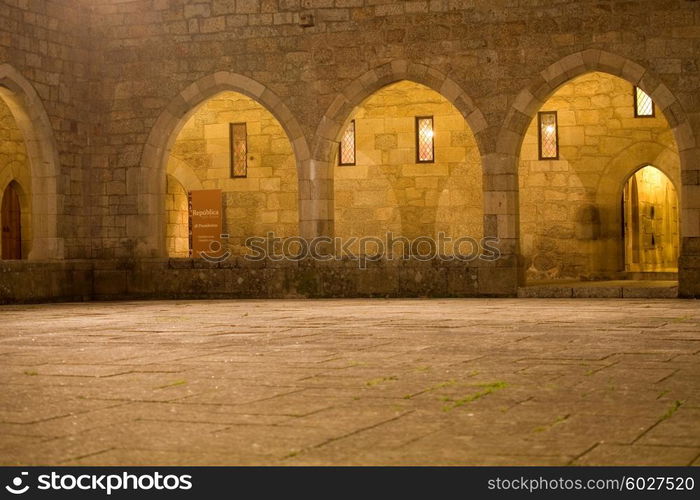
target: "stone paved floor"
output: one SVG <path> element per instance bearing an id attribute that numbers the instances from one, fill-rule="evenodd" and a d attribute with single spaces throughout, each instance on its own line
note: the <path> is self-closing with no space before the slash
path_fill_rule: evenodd
<path id="1" fill-rule="evenodd" d="M 164 465 L 169 464 L 427 464 L 552 465 L 569 464 L 700 465 L 700 306 L 693 300 L 474 300 L 370 300 L 143 302 L 6 306 L 0 308 L 0 464 Z"/>

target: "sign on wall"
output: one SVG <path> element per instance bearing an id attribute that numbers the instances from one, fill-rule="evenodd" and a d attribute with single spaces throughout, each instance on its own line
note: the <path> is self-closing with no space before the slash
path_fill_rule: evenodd
<path id="1" fill-rule="evenodd" d="M 189 216 L 190 238 L 190 255 L 195 258 L 201 258 L 203 252 L 210 256 L 220 253 L 222 246 L 221 242 L 222 226 L 222 197 L 221 190 L 198 190 L 189 192 Z"/>

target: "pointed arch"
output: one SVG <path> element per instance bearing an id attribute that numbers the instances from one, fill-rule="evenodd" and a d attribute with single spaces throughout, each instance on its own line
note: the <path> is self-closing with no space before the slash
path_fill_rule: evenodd
<path id="1" fill-rule="evenodd" d="M 608 197 L 617 197 L 621 196 L 624 186 L 635 173 L 646 166 L 651 165 L 661 171 L 670 181 L 677 193 L 681 193 L 681 183 L 680 172 L 676 170 L 679 162 L 679 155 L 671 149 L 657 143 L 644 141 L 635 144 L 625 149 L 610 160 L 606 166 L 605 174 L 599 183 L 596 191 L 598 200 Z"/>
<path id="2" fill-rule="evenodd" d="M 400 81 L 406 80 L 421 84 L 440 94 L 461 112 L 475 137 L 481 153 L 485 150 L 483 131 L 488 127 L 484 116 L 461 86 L 448 76 L 436 69 L 423 64 L 415 63 L 405 60 L 395 60 L 370 70 L 354 80 L 335 98 L 324 114 L 316 130 L 314 145 L 312 150 L 314 159 L 331 161 L 328 157 L 333 152 L 333 147 L 343 125 L 355 108 L 381 88 Z"/>
<path id="3" fill-rule="evenodd" d="M 392 61 L 373 68 L 349 83 L 342 92 L 337 95 L 322 117 L 316 130 L 312 147 L 312 159 L 309 170 L 308 185 L 305 191 L 309 198 L 300 202 L 302 235 L 332 235 L 334 231 L 333 171 L 334 167 L 333 157 L 336 143 L 342 127 L 357 106 L 383 87 L 401 81 L 409 81 L 423 85 L 440 94 L 456 107 L 463 116 L 475 137 L 481 156 L 486 149 L 485 131 L 488 126 L 485 117 L 461 86 L 448 76 L 440 71 L 427 65 L 402 59 Z"/>
<path id="4" fill-rule="evenodd" d="M 653 164 L 647 163 L 638 166 L 625 180 L 625 184 L 618 194 L 620 205 L 621 220 L 619 226 L 622 231 L 622 262 L 625 270 L 633 272 L 658 272 L 673 273 L 678 271 L 678 259 L 680 246 L 678 218 L 679 206 L 678 191 L 672 179 L 664 171 Z"/>
<path id="5" fill-rule="evenodd" d="M 136 255 L 163 256 L 165 252 L 164 196 L 168 160 L 171 149 L 179 133 L 187 121 L 205 101 L 225 91 L 237 92 L 251 98 L 263 106 L 277 119 L 287 135 L 295 156 L 299 178 L 303 177 L 304 166 L 307 165 L 310 156 L 307 142 L 300 125 L 285 103 L 271 90 L 261 83 L 246 76 L 225 71 L 221 71 L 202 78 L 189 85 L 176 96 L 161 113 L 151 129 L 143 150 L 140 168 L 128 173 L 128 193 L 137 195 L 138 205 L 138 214 L 130 230 L 130 237 L 136 240 Z"/>
<path id="6" fill-rule="evenodd" d="M 64 257 L 64 242 L 59 230 L 59 218 L 63 211 L 63 200 L 59 193 L 59 158 L 51 124 L 42 102 L 32 84 L 14 68 L 8 64 L 1 64 L 0 69 L 0 96 L 8 106 L 23 136 L 29 162 L 31 189 L 31 215 L 36 220 L 40 220 L 42 224 L 33 224 L 31 251 L 28 257 L 33 260 L 48 259 L 60 259 Z"/>
<path id="7" fill-rule="evenodd" d="M 616 76 L 638 87 L 651 96 L 657 107 L 664 115 L 672 131 L 680 155 L 681 172 L 693 168 L 691 163 L 697 152 L 697 145 L 689 118 L 678 100 L 660 78 L 641 65 L 627 58 L 598 49 L 590 49 L 571 54 L 548 66 L 535 77 L 515 98 L 507 113 L 496 141 L 496 151 L 485 160 L 485 175 L 507 175 L 512 179 L 509 188 L 486 194 L 495 201 L 501 199 L 498 206 L 494 203 L 494 233 L 508 235 L 512 242 L 515 253 L 520 254 L 519 244 L 520 236 L 518 177 L 518 161 L 523 140 L 530 123 L 537 112 L 556 91 L 559 87 L 576 77 L 590 72 L 600 72 Z M 700 236 L 700 226 L 692 215 L 693 208 L 687 204 L 688 196 L 682 196 L 681 220 L 683 224 L 682 238 Z M 524 275 L 521 268 L 519 275 L 519 282 L 524 282 Z M 519 266 L 523 264 L 521 256 Z"/>
<path id="8" fill-rule="evenodd" d="M 637 63 L 617 55 L 596 49 L 590 49 L 569 55 L 550 65 L 535 78 L 532 83 L 518 94 L 507 114 L 496 144 L 497 153 L 509 157 L 517 157 L 529 124 L 536 113 L 555 92 L 559 87 L 576 77 L 591 72 L 607 73 L 621 78 L 640 88 L 652 98 L 658 108 L 665 116 L 673 133 L 680 152 L 697 147 L 689 120 L 681 105 L 666 85 L 656 76 Z"/>

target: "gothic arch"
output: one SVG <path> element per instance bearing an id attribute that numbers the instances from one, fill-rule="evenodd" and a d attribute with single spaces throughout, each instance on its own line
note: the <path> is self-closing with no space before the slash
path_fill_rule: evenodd
<path id="1" fill-rule="evenodd" d="M 615 199 L 615 205 L 605 210 L 600 211 L 601 232 L 603 237 L 615 239 L 619 237 L 622 223 L 622 201 L 623 191 L 629 179 L 638 171 L 646 166 L 653 166 L 665 175 L 669 180 L 674 188 L 678 200 L 680 203 L 682 190 L 680 172 L 677 166 L 679 162 L 678 153 L 656 142 L 639 142 L 621 152 L 609 161 L 603 177 L 599 183 L 596 192 L 596 207 L 604 207 L 604 200 Z M 621 239 L 618 254 L 618 266 L 621 270 L 624 266 L 624 241 Z"/>
<path id="2" fill-rule="evenodd" d="M 31 84 L 14 68 L 8 64 L 1 64 L 0 69 L 0 95 L 8 106 L 23 136 L 29 162 L 31 181 L 31 215 L 36 220 L 41 220 L 42 224 L 34 224 L 31 238 L 32 242 L 29 258 L 33 260 L 48 259 L 61 259 L 64 255 L 63 239 L 59 237 L 58 224 L 59 216 L 62 212 L 62 198 L 58 195 L 59 175 L 59 161 L 52 127 L 40 98 Z"/>
<path id="3" fill-rule="evenodd" d="M 673 133 L 680 155 L 681 171 L 689 168 L 693 150 L 696 146 L 691 124 L 680 103 L 665 84 L 655 75 L 639 64 L 621 56 L 597 49 L 589 49 L 569 55 L 550 65 L 538 74 L 529 85 L 518 94 L 506 116 L 496 142 L 496 150 L 484 167 L 486 175 L 507 175 L 513 179 L 508 189 L 491 193 L 493 213 L 498 219 L 493 231 L 498 235 L 507 234 L 515 253 L 519 253 L 518 247 L 520 228 L 518 206 L 518 161 L 523 140 L 529 125 L 537 112 L 556 91 L 559 87 L 576 77 L 591 72 L 603 72 L 623 79 L 639 87 L 651 96 L 659 110 L 663 113 Z M 694 236 L 700 229 L 688 226 L 682 236 Z M 684 206 L 681 212 L 681 221 L 693 220 L 685 214 L 689 210 Z M 522 272 L 519 277 L 521 284 L 524 278 Z"/>
<path id="4" fill-rule="evenodd" d="M 694 148 L 695 140 L 688 118 L 676 98 L 662 81 L 639 64 L 620 56 L 596 49 L 591 49 L 572 54 L 552 64 L 540 73 L 530 85 L 519 93 L 507 115 L 496 145 L 497 153 L 510 157 L 517 157 L 525 134 L 530 122 L 537 112 L 559 87 L 578 76 L 596 71 L 610 74 L 621 78 L 639 87 L 650 96 L 668 121 L 680 152 Z"/>
<path id="5" fill-rule="evenodd" d="M 139 219 L 132 228 L 130 237 L 137 240 L 136 253 L 140 255 L 162 256 L 165 251 L 164 197 L 165 183 L 169 153 L 179 133 L 184 125 L 202 103 L 222 92 L 229 91 L 237 92 L 253 99 L 267 109 L 278 120 L 288 137 L 295 156 L 299 179 L 303 178 L 304 165 L 308 165 L 309 149 L 301 127 L 292 113 L 283 101 L 273 92 L 262 84 L 246 76 L 225 71 L 221 71 L 202 78 L 191 84 L 178 94 L 161 113 L 152 128 L 144 147 L 140 168 L 131 175 L 139 181 L 129 194 L 137 194 Z"/>
<path id="6" fill-rule="evenodd" d="M 485 131 L 488 125 L 484 116 L 460 85 L 443 73 L 426 65 L 405 60 L 394 60 L 371 69 L 348 84 L 342 92 L 337 95 L 322 117 L 315 133 L 307 192 L 312 193 L 307 206 L 300 205 L 301 213 L 302 234 L 323 235 L 334 234 L 333 210 L 333 158 L 336 142 L 342 126 L 357 106 L 383 87 L 404 80 L 421 84 L 440 94 L 458 109 L 463 116 L 475 137 L 481 156 L 485 150 Z"/>
<path id="7" fill-rule="evenodd" d="M 670 149 L 654 142 L 639 142 L 625 149 L 609 161 L 605 171 L 606 182 L 601 181 L 597 186 L 598 200 L 612 194 L 619 199 L 628 180 L 639 170 L 648 165 L 653 166 L 659 170 L 668 178 L 680 197 L 681 189 L 681 183 L 680 174 L 673 166 L 679 162 L 679 155 Z"/>
<path id="8" fill-rule="evenodd" d="M 316 131 L 313 150 L 313 157 L 318 160 L 333 161 L 328 158 L 332 153 L 334 144 L 344 123 L 356 107 L 381 88 L 399 81 L 406 80 L 421 84 L 440 94 L 456 107 L 464 117 L 476 139 L 482 154 L 484 150 L 484 140 L 482 132 L 487 128 L 487 123 L 483 115 L 463 89 L 453 80 L 443 73 L 426 65 L 402 60 L 395 60 L 370 70 L 354 80 L 336 97 L 324 114 Z"/>

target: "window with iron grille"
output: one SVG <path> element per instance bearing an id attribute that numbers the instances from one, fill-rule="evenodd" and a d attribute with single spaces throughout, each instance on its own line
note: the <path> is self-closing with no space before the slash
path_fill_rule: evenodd
<path id="1" fill-rule="evenodd" d="M 434 150 L 434 125 L 432 116 L 420 116 L 415 118 L 416 140 L 416 163 L 431 163 L 435 161 Z"/>
<path id="2" fill-rule="evenodd" d="M 634 89 L 634 101 L 635 117 L 654 117 L 655 113 L 654 104 L 650 96 L 641 89 L 635 86 Z"/>
<path id="3" fill-rule="evenodd" d="M 356 165 L 356 154 L 355 131 L 355 120 L 352 120 L 348 125 L 342 135 L 339 146 L 339 165 L 343 166 Z"/>
<path id="4" fill-rule="evenodd" d="M 231 177 L 247 177 L 247 128 L 246 123 L 230 123 L 230 143 L 231 165 Z"/>
<path id="5" fill-rule="evenodd" d="M 557 116 L 556 111 L 538 112 L 539 154 L 539 160 L 554 159 L 559 159 L 558 131 Z"/>

